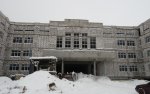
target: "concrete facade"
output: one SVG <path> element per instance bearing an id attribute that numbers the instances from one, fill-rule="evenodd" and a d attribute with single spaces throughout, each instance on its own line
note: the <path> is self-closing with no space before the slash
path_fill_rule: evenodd
<path id="1" fill-rule="evenodd" d="M 29 57 L 34 56 L 38 57 L 45 56 L 55 56 L 59 59 L 58 64 L 60 67 L 56 68 L 61 72 L 67 72 L 67 68 L 71 71 L 74 71 L 67 67 L 70 64 L 72 68 L 76 64 L 83 69 L 86 67 L 85 70 L 88 74 L 92 74 L 100 76 L 108 76 L 115 79 L 134 78 L 140 77 L 141 78 L 150 78 L 150 51 L 148 55 L 148 51 L 150 50 L 150 38 L 149 40 L 150 32 L 150 19 L 138 26 L 106 26 L 101 23 L 88 22 L 88 20 L 70 19 L 66 19 L 63 21 L 51 21 L 48 23 L 35 23 L 13 22 L 9 21 L 7 17 L 0 13 L 0 23 L 1 21 L 0 30 L 0 35 L 2 35 L 0 45 L 0 75 L 6 75 L 8 76 L 12 74 L 23 74 L 28 75 L 28 69 L 26 69 L 25 64 L 29 64 Z M 29 51 L 31 52 L 29 56 Z M 15 64 L 17 65 L 10 65 Z"/>

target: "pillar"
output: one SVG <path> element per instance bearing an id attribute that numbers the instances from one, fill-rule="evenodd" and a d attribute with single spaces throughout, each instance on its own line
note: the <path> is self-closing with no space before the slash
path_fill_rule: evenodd
<path id="1" fill-rule="evenodd" d="M 93 70 L 95 77 L 96 75 L 96 62 L 95 60 L 93 64 L 94 68 L 93 69 L 95 70 Z"/>
<path id="2" fill-rule="evenodd" d="M 64 62 L 62 58 L 62 64 L 61 69 L 61 73 L 64 74 Z"/>

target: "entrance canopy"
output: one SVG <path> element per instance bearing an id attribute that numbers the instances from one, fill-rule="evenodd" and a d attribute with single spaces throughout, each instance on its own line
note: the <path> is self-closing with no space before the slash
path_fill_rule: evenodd
<path id="1" fill-rule="evenodd" d="M 32 57 L 28 58 L 30 59 L 30 68 L 29 72 L 32 73 L 35 71 L 40 70 L 54 71 L 56 71 L 56 66 L 57 58 L 54 56 L 47 56 L 43 57 Z"/>
<path id="2" fill-rule="evenodd" d="M 48 60 L 52 59 L 56 60 L 58 59 L 54 56 L 46 56 L 44 57 L 31 57 L 28 59 L 33 60 Z"/>

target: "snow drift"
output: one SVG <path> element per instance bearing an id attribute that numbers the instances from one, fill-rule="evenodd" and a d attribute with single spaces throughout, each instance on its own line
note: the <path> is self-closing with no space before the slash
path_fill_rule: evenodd
<path id="1" fill-rule="evenodd" d="M 69 81 L 66 79 L 62 79 L 62 80 L 50 74 L 46 71 L 38 71 L 31 74 L 29 75 L 16 81 L 12 81 L 12 80 L 6 77 L 0 77 L 0 94 L 21 94 L 19 93 L 26 94 L 138 94 L 135 90 L 136 85 L 140 84 L 144 84 L 148 82 L 144 80 L 136 80 L 118 81 L 113 81 L 106 77 L 96 77 L 96 79 L 93 75 L 89 75 L 79 74 L 79 80 L 75 81 L 76 82 Z M 55 90 L 49 90 L 49 84 L 51 83 L 55 83 L 56 85 Z"/>

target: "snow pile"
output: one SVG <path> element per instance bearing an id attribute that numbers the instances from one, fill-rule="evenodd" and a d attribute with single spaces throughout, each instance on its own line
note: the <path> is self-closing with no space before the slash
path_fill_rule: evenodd
<path id="1" fill-rule="evenodd" d="M 147 83 L 146 81 L 142 80 L 137 80 L 119 81 L 111 81 L 109 78 L 105 77 L 94 77 L 93 75 L 89 75 L 79 74 L 79 80 L 78 80 L 74 82 L 66 80 L 68 79 L 63 79 L 61 80 L 54 76 L 50 74 L 46 71 L 37 71 L 39 72 L 34 72 L 34 73 L 29 75 L 24 78 L 21 78 L 21 79 L 17 81 L 13 81 L 10 79 L 6 77 L 0 77 L 0 94 L 21 94 L 19 93 L 26 94 L 138 94 L 135 90 L 135 86 L 139 84 L 143 84 Z M 56 87 L 54 89 L 56 90 L 50 90 L 49 85 L 51 83 L 55 83 Z"/>

